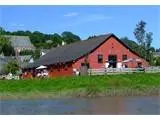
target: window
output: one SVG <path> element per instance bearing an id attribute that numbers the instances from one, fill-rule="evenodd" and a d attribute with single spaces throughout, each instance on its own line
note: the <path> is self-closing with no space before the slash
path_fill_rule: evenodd
<path id="1" fill-rule="evenodd" d="M 85 66 L 85 64 L 83 63 L 81 63 L 81 66 Z"/>
<path id="2" fill-rule="evenodd" d="M 98 57 L 98 63 L 103 63 L 103 55 L 99 54 Z"/>
<path id="3" fill-rule="evenodd" d="M 138 62 L 138 66 L 136 67 L 141 68 L 142 68 L 142 63 L 140 62 Z"/>
<path id="4" fill-rule="evenodd" d="M 82 68 L 83 66 L 87 66 L 85 67 L 90 68 L 90 64 L 88 63 L 81 63 Z"/>
<path id="5" fill-rule="evenodd" d="M 68 69 L 68 65 L 64 65 L 64 70 L 67 71 Z"/>
<path id="6" fill-rule="evenodd" d="M 122 60 L 124 60 L 122 61 L 127 60 L 127 55 L 122 55 Z"/>

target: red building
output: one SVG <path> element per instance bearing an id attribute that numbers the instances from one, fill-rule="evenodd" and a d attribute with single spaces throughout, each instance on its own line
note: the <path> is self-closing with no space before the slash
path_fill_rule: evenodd
<path id="1" fill-rule="evenodd" d="M 122 41 L 113 34 L 105 34 L 107 35 L 102 35 L 95 37 L 91 38 L 88 40 L 86 40 L 70 44 L 59 47 L 53 49 L 45 55 L 43 56 L 38 60 L 33 63 L 30 64 L 23 68 L 23 70 L 27 76 L 28 73 L 31 78 L 31 73 L 33 73 L 38 66 L 43 65 L 47 66 L 48 72 L 49 70 L 49 75 L 50 77 L 63 76 L 72 76 L 74 73 L 74 71 L 80 71 L 83 65 L 93 69 L 96 68 L 105 68 L 110 67 L 114 68 L 129 67 L 127 68 L 145 67 L 149 66 L 149 63 L 137 53 L 134 51 Z"/>

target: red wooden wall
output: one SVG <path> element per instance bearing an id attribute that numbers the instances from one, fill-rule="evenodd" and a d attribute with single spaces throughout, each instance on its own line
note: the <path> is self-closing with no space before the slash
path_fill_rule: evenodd
<path id="1" fill-rule="evenodd" d="M 91 68 L 102 68 L 106 67 L 104 65 L 108 60 L 108 55 L 117 55 L 117 59 L 119 63 L 120 62 L 122 61 L 122 55 L 127 55 L 128 58 L 134 58 L 138 59 L 137 58 L 142 60 L 142 64 L 143 66 L 147 66 L 149 65 L 147 61 L 133 53 L 128 49 L 122 45 L 119 41 L 116 40 L 116 38 L 112 37 L 109 39 L 98 48 L 90 54 L 89 53 L 88 59 Z M 79 59 L 73 64 L 73 68 L 79 69 L 81 65 L 82 62 L 84 62 L 84 58 L 80 58 L 82 59 Z M 103 63 L 98 63 L 98 62 L 97 58 L 98 54 L 102 54 L 103 56 Z M 137 67 L 137 63 L 129 63 L 128 66 L 129 67 L 133 68 Z"/>
<path id="2" fill-rule="evenodd" d="M 72 76 L 73 74 L 73 72 L 72 63 L 71 63 L 64 65 L 62 64 L 57 66 L 55 65 L 51 66 L 51 68 L 49 70 L 49 76 L 51 77 L 64 76 Z"/>
<path id="3" fill-rule="evenodd" d="M 93 52 L 88 55 L 88 59 L 90 66 L 90 68 L 104 68 L 105 66 L 105 64 L 108 60 L 108 55 L 117 55 L 117 62 L 121 62 L 122 60 L 122 55 L 127 55 L 127 58 L 137 58 L 142 60 L 142 65 L 145 67 L 149 66 L 148 62 L 142 58 L 133 53 L 128 49 L 122 45 L 119 41 L 117 41 L 115 37 L 112 37 L 110 38 L 98 48 L 93 51 Z M 80 69 L 82 61 L 83 63 L 85 58 L 84 57 L 79 59 L 78 59 L 73 63 L 68 63 L 64 65 L 65 64 L 55 65 L 51 65 L 49 69 L 49 75 L 50 77 L 65 76 L 72 76 L 73 74 L 73 70 L 75 67 L 78 71 Z M 97 58 L 98 54 L 102 54 L 103 56 L 103 63 L 98 63 L 98 59 Z M 137 67 L 137 63 L 129 63 L 128 66 L 129 67 L 133 68 Z M 32 77 L 30 73 L 29 72 L 27 78 L 30 77 L 30 78 Z"/>

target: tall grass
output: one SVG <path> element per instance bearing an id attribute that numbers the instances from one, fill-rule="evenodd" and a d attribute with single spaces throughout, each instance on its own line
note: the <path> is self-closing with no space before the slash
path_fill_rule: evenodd
<path id="1" fill-rule="evenodd" d="M 141 92 L 146 93 L 151 89 L 155 89 L 159 91 L 160 85 L 160 74 L 158 73 L 146 74 L 148 73 L 136 73 L 134 74 L 113 75 L 97 76 L 88 76 L 68 77 L 61 77 L 54 79 L 35 79 L 29 80 L 31 79 L 25 80 L 6 80 L 0 81 L 0 97 L 2 97 L 8 95 L 17 95 L 24 96 L 29 94 L 29 92 L 33 96 L 47 96 L 47 94 L 53 96 L 62 94 L 66 96 L 68 95 L 81 96 L 89 96 L 108 95 L 112 93 L 117 94 L 121 94 L 127 92 L 127 94 L 131 94 L 131 90 L 138 91 L 140 94 Z"/>

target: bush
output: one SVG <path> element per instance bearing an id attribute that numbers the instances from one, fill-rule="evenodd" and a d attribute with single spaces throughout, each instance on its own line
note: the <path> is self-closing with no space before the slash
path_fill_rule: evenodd
<path id="1" fill-rule="evenodd" d="M 16 73 L 19 69 L 19 65 L 18 65 L 17 61 L 10 61 L 9 63 L 4 66 L 4 71 L 5 73 L 9 73 L 16 74 Z"/>
<path id="2" fill-rule="evenodd" d="M 33 55 L 34 53 L 34 51 L 32 50 L 22 50 L 24 51 L 20 51 L 20 55 Z"/>

